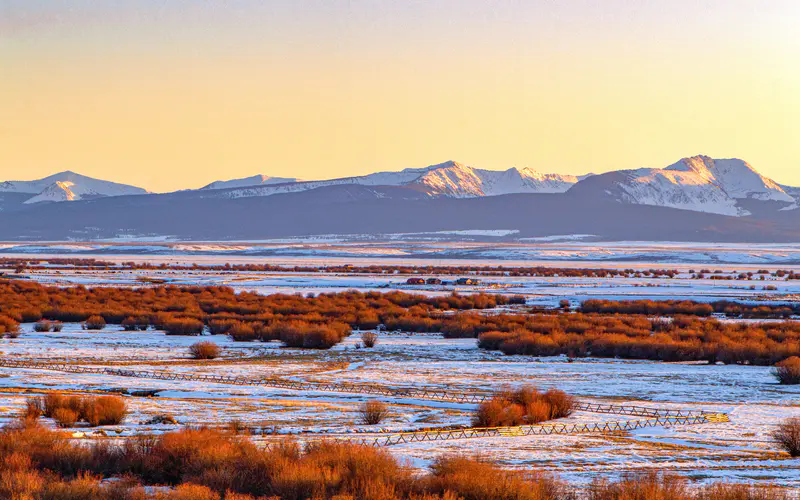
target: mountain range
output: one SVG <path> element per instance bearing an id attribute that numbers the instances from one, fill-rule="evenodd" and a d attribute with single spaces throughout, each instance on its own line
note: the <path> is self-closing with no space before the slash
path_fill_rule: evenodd
<path id="1" fill-rule="evenodd" d="M 591 234 L 600 239 L 666 239 L 708 241 L 800 241 L 800 188 L 781 185 L 762 175 L 743 160 L 693 156 L 663 168 L 644 168 L 581 176 L 541 173 L 526 168 L 501 171 L 477 169 L 452 161 L 421 168 L 326 180 L 304 180 L 263 175 L 215 182 L 201 188 L 157 195 L 141 188 L 91 178 L 68 171 L 35 181 L 9 181 L 0 183 L 0 238 L 34 240 L 112 238 L 122 236 L 170 236 L 181 239 L 257 239 L 325 234 L 381 234 L 502 229 L 516 237 L 537 237 L 555 234 Z"/>

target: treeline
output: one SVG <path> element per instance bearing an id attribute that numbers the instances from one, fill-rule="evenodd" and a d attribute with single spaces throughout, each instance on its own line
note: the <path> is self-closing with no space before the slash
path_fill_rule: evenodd
<path id="1" fill-rule="evenodd" d="M 438 331 L 444 312 L 494 308 L 503 305 L 524 303 L 524 298 L 491 294 L 452 295 L 433 297 L 396 292 L 347 292 L 303 296 L 279 294 L 265 295 L 249 292 L 236 293 L 229 287 L 181 287 L 169 286 L 150 288 L 97 287 L 88 288 L 81 286 L 65 288 L 46 286 L 31 282 L 0 280 L 0 329 L 6 321 L 11 329 L 19 322 L 82 322 L 89 329 L 101 329 L 107 324 L 118 324 L 131 331 L 154 327 L 176 335 L 190 335 L 202 333 L 206 327 L 214 334 L 229 334 L 236 340 L 279 340 L 291 347 L 327 348 L 341 341 L 353 328 L 373 329 L 382 324 L 395 329 L 404 324 L 416 324 L 416 331 Z"/>
<path id="2" fill-rule="evenodd" d="M 574 500 L 582 496 L 575 488 L 549 473 L 505 470 L 487 462 L 458 455 L 435 458 L 428 474 L 416 474 L 384 450 L 344 443 L 320 442 L 301 447 L 295 442 L 284 439 L 265 449 L 233 433 L 207 429 L 186 429 L 155 436 L 129 438 L 119 445 L 106 440 L 87 445 L 72 441 L 67 434 L 48 430 L 29 420 L 0 430 L 0 498 L 35 500 L 251 500 L 264 499 L 303 500 L 310 499 L 455 500 L 507 500 L 511 499 Z M 791 496 L 776 489 L 762 489 L 747 485 L 714 484 L 697 488 L 690 487 L 687 481 L 678 477 L 650 474 L 642 476 L 627 476 L 616 482 L 597 480 L 589 486 L 586 497 L 595 500 L 660 499 L 681 500 L 729 500 L 752 499 L 789 500 Z"/>
<path id="3" fill-rule="evenodd" d="M 593 299 L 582 303 L 579 310 L 584 313 L 617 314 L 633 314 L 671 316 L 676 315 L 710 316 L 715 313 L 737 318 L 754 319 L 787 319 L 794 315 L 800 314 L 800 305 L 773 305 L 765 304 L 759 305 L 725 301 L 718 301 L 707 303 L 671 300 L 661 301 L 641 300 L 620 301 Z"/>

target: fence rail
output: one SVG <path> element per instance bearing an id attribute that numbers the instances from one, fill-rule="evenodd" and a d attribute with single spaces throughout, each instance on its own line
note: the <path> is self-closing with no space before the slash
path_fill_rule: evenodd
<path id="1" fill-rule="evenodd" d="M 397 388 L 378 385 L 297 381 L 278 378 L 253 378 L 224 375 L 194 374 L 157 370 L 139 370 L 75 365 L 66 363 L 54 363 L 39 361 L 0 359 L 0 368 L 12 368 L 42 370 L 81 374 L 92 374 L 172 381 L 206 382 L 244 386 L 256 386 L 303 391 L 349 393 L 470 404 L 479 404 L 492 397 L 492 393 L 473 391 L 452 391 L 444 389 L 409 388 Z M 719 413 L 695 410 L 643 407 L 636 405 L 621 405 L 598 403 L 578 402 L 575 410 L 597 413 L 647 417 L 652 419 L 667 418 L 708 418 Z"/>

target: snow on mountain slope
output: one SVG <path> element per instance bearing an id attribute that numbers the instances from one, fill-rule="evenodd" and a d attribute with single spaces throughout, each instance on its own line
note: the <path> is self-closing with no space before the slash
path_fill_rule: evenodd
<path id="1" fill-rule="evenodd" d="M 254 186 L 226 191 L 222 196 L 234 198 L 260 196 L 268 196 L 274 194 L 303 191 L 325 186 L 348 184 L 357 184 L 367 186 L 407 186 L 438 196 L 465 198 L 520 193 L 564 193 L 579 180 L 576 176 L 553 174 L 541 174 L 529 169 L 518 170 L 514 168 L 504 171 L 496 171 L 476 169 L 453 161 L 443 163 L 423 168 L 411 168 L 396 172 L 379 172 L 362 176 L 316 181 L 299 182 L 276 185 Z"/>
<path id="2" fill-rule="evenodd" d="M 302 182 L 302 180 L 295 178 L 272 177 L 264 175 L 257 175 L 255 176 L 225 181 L 217 181 L 209 184 L 200 189 L 205 190 L 221 189 L 236 188 L 254 186 L 280 184 L 299 182 Z"/>
<path id="3" fill-rule="evenodd" d="M 715 159 L 705 156 L 694 156 L 696 157 L 685 158 L 665 169 L 672 171 L 692 172 L 710 184 L 718 186 L 732 198 L 737 199 L 753 199 L 765 201 L 776 201 L 792 203 L 794 199 L 781 188 L 778 184 L 755 171 L 748 163 L 738 159 Z"/>
<path id="4" fill-rule="evenodd" d="M 56 174 L 39 180 L 27 181 L 8 181 L 0 183 L 0 192 L 26 193 L 34 195 L 24 203 L 29 204 L 45 201 L 70 201 L 93 197 L 131 195 L 136 194 L 148 194 L 146 190 L 137 187 L 95 179 L 68 171 Z"/>
<path id="5" fill-rule="evenodd" d="M 569 175 L 551 174 L 542 174 L 527 168 L 520 170 L 516 168 L 512 168 L 505 171 L 496 171 L 475 169 L 453 162 L 443 164 L 432 167 L 424 174 L 413 182 L 425 185 L 440 193 L 455 197 L 469 197 L 492 196 L 517 193 L 561 193 L 565 192 L 578 181 L 577 177 Z"/>
<path id="6" fill-rule="evenodd" d="M 794 198 L 788 194 L 775 182 L 759 174 L 746 162 L 736 159 L 713 159 L 706 156 L 696 156 L 683 159 L 663 169 L 646 168 L 635 170 L 621 170 L 599 175 L 576 184 L 573 192 L 588 195 L 605 194 L 625 203 L 659 206 L 733 216 L 744 216 L 751 214 L 736 202 L 748 199 L 794 203 Z"/>
<path id="7" fill-rule="evenodd" d="M 30 204 L 48 201 L 54 202 L 71 201 L 78 199 L 78 196 L 70 189 L 73 184 L 69 182 L 56 182 L 45 188 L 45 189 L 40 193 L 24 202 L 26 204 Z"/>
<path id="8" fill-rule="evenodd" d="M 718 186 L 705 182 L 692 173 L 655 169 L 641 169 L 630 172 L 627 183 L 619 186 L 623 189 L 622 201 L 629 203 L 677 208 L 724 215 L 739 216 L 749 215 L 747 211 L 737 207 L 736 201 Z"/>

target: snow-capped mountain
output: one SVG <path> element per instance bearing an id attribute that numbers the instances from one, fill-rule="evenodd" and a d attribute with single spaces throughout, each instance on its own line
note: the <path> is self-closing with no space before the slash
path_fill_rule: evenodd
<path id="1" fill-rule="evenodd" d="M 264 185 L 281 184 L 298 182 L 302 182 L 302 179 L 279 177 L 272 177 L 261 174 L 244 178 L 225 181 L 219 181 L 213 182 L 200 189 L 204 190 L 225 189 Z"/>
<path id="2" fill-rule="evenodd" d="M 439 194 L 459 198 L 464 198 L 521 193 L 564 193 L 579 180 L 576 176 L 555 174 L 543 174 L 527 168 L 522 169 L 512 168 L 505 171 L 497 171 L 476 169 L 451 161 L 441 164 L 432 166 L 422 170 L 421 175 L 405 185 L 417 185 L 424 186 Z"/>
<path id="3" fill-rule="evenodd" d="M 753 199 L 767 201 L 794 202 L 793 198 L 789 195 L 775 182 L 761 175 L 746 162 L 738 159 L 715 159 L 705 156 L 694 156 L 696 157 L 685 158 L 665 169 L 665 170 L 691 173 L 710 184 L 717 186 L 734 199 Z"/>
<path id="4" fill-rule="evenodd" d="M 696 156 L 683 159 L 663 169 L 645 168 L 634 170 L 621 170 L 598 175 L 580 182 L 572 188 L 571 193 L 594 194 L 602 193 L 624 203 L 666 207 L 732 216 L 745 216 L 751 214 L 739 205 L 740 200 L 752 200 L 794 203 L 794 198 L 775 182 L 759 174 L 747 163 L 738 159 L 715 159 L 705 156 Z"/>
<path id="5" fill-rule="evenodd" d="M 505 171 L 497 171 L 477 169 L 452 161 L 423 168 L 410 168 L 397 172 L 381 172 L 360 176 L 318 181 L 271 183 L 267 185 L 251 185 L 238 189 L 227 190 L 219 196 L 230 198 L 252 197 L 303 191 L 329 186 L 348 184 L 354 184 L 366 186 L 402 186 L 421 190 L 433 196 L 442 196 L 458 198 L 467 198 L 519 193 L 564 193 L 580 179 L 576 176 L 556 174 L 542 174 L 527 168 L 523 169 L 512 168 Z"/>
<path id="6" fill-rule="evenodd" d="M 310 181 L 287 177 L 271 177 L 263 175 L 212 183 L 202 188 L 175 193 L 179 199 L 187 200 L 252 198 L 306 192 L 304 200 L 336 200 L 344 201 L 371 196 L 401 200 L 444 198 L 472 199 L 512 194 L 568 194 L 571 200 L 587 198 L 637 205 L 647 205 L 738 217 L 751 215 L 762 210 L 787 212 L 800 208 L 800 189 L 783 186 L 760 174 L 746 162 L 736 159 L 713 159 L 704 155 L 685 158 L 664 168 L 644 168 L 633 170 L 620 170 L 598 175 L 577 176 L 557 174 L 543 174 L 527 168 L 513 168 L 503 171 L 485 170 L 450 161 L 421 168 L 410 168 L 393 172 L 378 172 L 362 176 Z M 148 193 L 142 188 L 95 179 L 70 172 L 63 172 L 43 179 L 31 181 L 10 181 L 0 183 L 0 211 L 11 212 L 44 202 L 60 202 Z M 370 188 L 370 193 L 355 188 Z"/>
<path id="7" fill-rule="evenodd" d="M 48 201 L 56 202 L 61 201 L 73 201 L 82 199 L 102 197 L 141 194 L 148 194 L 146 190 L 136 187 L 92 178 L 71 172 L 66 171 L 39 180 L 27 181 L 7 181 L 0 183 L 0 192 L 32 194 L 33 196 L 26 200 L 24 204 L 31 204 Z"/>

